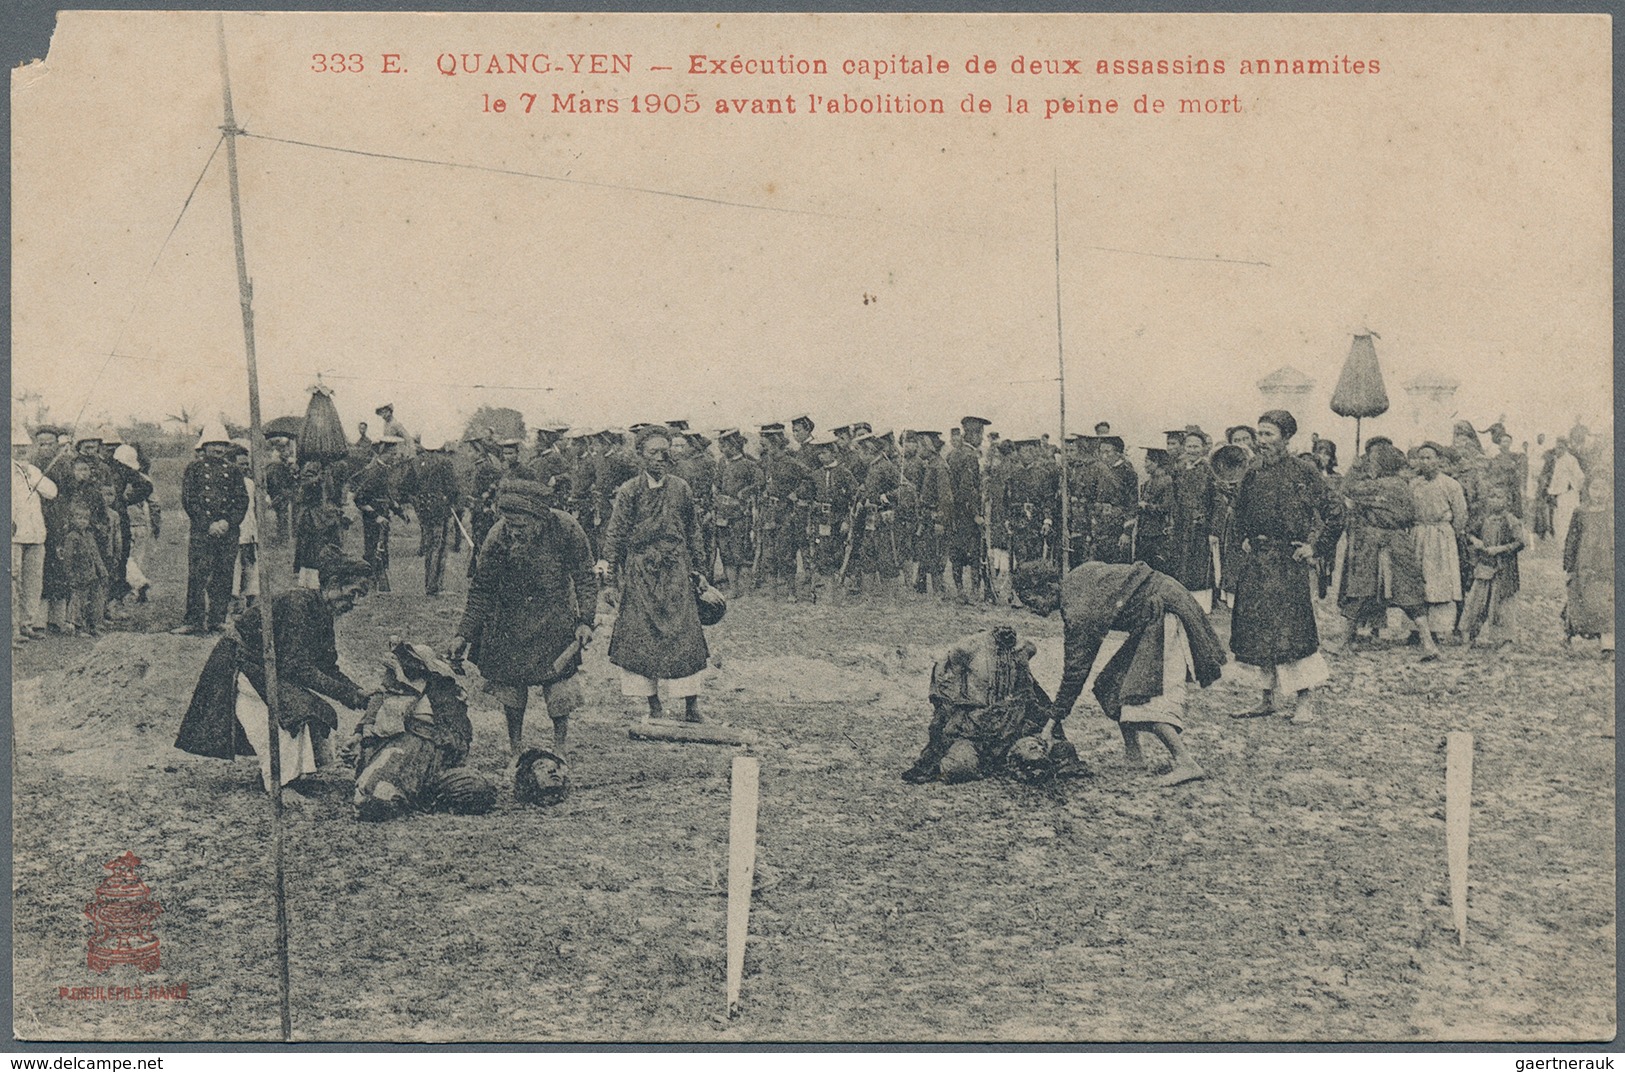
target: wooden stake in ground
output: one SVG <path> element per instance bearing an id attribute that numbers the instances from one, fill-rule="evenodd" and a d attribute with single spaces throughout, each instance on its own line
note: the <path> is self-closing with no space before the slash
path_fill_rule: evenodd
<path id="1" fill-rule="evenodd" d="M 732 764 L 726 946 L 727 1012 L 730 1017 L 738 1012 L 756 857 L 756 841 L 759 795 L 759 763 L 754 757 L 736 756 Z"/>
<path id="2" fill-rule="evenodd" d="M 1467 934 L 1467 893 L 1469 825 L 1472 789 L 1473 735 L 1465 732 L 1450 732 L 1447 736 L 1446 815 L 1447 858 L 1453 914 L 1461 945 L 1465 945 Z"/>

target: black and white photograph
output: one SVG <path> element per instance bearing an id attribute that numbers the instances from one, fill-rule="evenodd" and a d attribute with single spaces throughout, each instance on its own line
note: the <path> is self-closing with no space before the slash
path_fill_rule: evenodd
<path id="1" fill-rule="evenodd" d="M 11 1008 L 13 1043 L 1130 1044 L 1601 1043 L 1616 1036 L 1612 31 L 1606 14 L 303 13 L 63 10 L 44 53 L 11 69 Z"/>

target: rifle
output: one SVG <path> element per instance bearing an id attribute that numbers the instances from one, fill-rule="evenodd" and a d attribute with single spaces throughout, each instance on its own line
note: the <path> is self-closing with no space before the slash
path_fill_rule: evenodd
<path id="1" fill-rule="evenodd" d="M 841 583 L 845 582 L 854 552 L 857 529 L 857 523 L 860 511 L 861 500 L 855 496 L 853 503 L 848 512 L 848 533 L 842 561 L 838 576 Z"/>

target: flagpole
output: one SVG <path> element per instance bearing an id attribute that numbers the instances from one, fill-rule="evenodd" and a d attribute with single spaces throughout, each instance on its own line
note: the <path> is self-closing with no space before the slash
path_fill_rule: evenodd
<path id="1" fill-rule="evenodd" d="M 1060 442 L 1060 467 L 1059 471 L 1061 572 L 1063 577 L 1070 571 L 1069 491 L 1066 428 L 1066 392 L 1061 300 L 1061 274 L 1058 202 L 1058 168 L 1052 175 L 1052 195 L 1054 214 L 1054 241 L 1059 400 Z"/>
<path id="2" fill-rule="evenodd" d="M 274 896 L 280 1006 L 280 1029 L 283 1042 L 291 1041 L 290 981 L 286 900 L 284 826 L 280 745 L 279 695 L 272 598 L 263 584 L 259 599 L 269 746 L 270 790 L 272 809 Z M 251 431 L 251 469 L 255 489 L 248 508 L 257 516 L 256 500 L 264 486 L 265 440 L 263 436 L 252 311 L 252 288 L 246 265 L 236 147 L 236 137 L 242 133 L 234 118 L 223 15 L 216 13 L 223 95 L 223 110 L 233 231 L 245 344 Z M 260 571 L 257 555 L 254 570 Z"/>

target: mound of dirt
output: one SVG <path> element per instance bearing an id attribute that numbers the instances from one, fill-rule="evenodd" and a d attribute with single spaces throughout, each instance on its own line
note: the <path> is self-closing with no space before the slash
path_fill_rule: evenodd
<path id="1" fill-rule="evenodd" d="M 123 750 L 140 742 L 143 751 L 169 745 L 213 644 L 207 640 L 163 634 L 111 633 L 100 640 L 79 663 L 13 684 L 13 717 L 19 753 L 66 752 L 62 758 L 81 757 L 110 748 Z M 97 754 L 91 765 L 103 766 L 106 757 Z"/>

